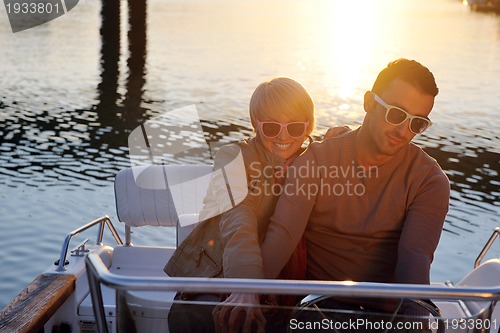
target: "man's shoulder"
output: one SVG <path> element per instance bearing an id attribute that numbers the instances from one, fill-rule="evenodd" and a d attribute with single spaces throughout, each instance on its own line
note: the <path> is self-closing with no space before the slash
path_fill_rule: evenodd
<path id="1" fill-rule="evenodd" d="M 422 148 L 415 144 L 411 142 L 408 149 L 408 156 L 407 160 L 414 166 L 412 167 L 418 168 L 420 174 L 425 175 L 438 176 L 436 177 L 442 178 L 443 182 L 449 183 L 449 180 L 445 173 L 442 169 L 437 160 L 426 152 Z"/>
<path id="2" fill-rule="evenodd" d="M 312 142 L 304 152 L 297 158 L 298 162 L 294 162 L 295 165 L 311 163 L 316 163 L 319 165 L 335 165 L 340 164 L 345 160 L 351 160 L 354 158 L 355 150 L 354 143 L 355 135 L 354 131 L 337 137 L 328 138 L 321 141 Z"/>
<path id="3" fill-rule="evenodd" d="M 418 163 L 431 166 L 439 166 L 439 165 L 436 159 L 431 156 L 426 152 L 419 146 L 412 142 L 409 143 L 408 152 L 409 158 L 413 160 L 417 160 L 419 162 Z"/>
<path id="4" fill-rule="evenodd" d="M 313 152 L 318 153 L 322 153 L 326 151 L 330 151 L 333 149 L 339 149 L 348 146 L 351 148 L 354 143 L 356 135 L 356 131 L 352 131 L 347 133 L 334 137 L 324 139 L 320 141 L 316 141 L 312 143 L 309 147 Z"/>

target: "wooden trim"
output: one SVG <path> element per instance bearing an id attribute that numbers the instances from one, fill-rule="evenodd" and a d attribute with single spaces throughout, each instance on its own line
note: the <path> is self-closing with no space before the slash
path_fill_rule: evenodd
<path id="1" fill-rule="evenodd" d="M 0 313 L 0 332 L 14 332 L 27 333 L 43 331 L 43 326 L 53 315 L 57 310 L 69 297 L 74 292 L 75 288 L 76 276 L 63 274 L 42 274 L 32 281 L 30 285 L 14 298 Z"/>

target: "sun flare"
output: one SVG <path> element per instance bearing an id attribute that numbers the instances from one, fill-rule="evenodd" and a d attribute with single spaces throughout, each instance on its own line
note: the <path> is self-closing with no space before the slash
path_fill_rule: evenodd
<path id="1" fill-rule="evenodd" d="M 376 5 L 374 1 L 366 0 L 361 1 L 336 1 L 332 3 L 331 10 L 332 18 L 325 30 L 328 34 L 329 41 L 327 54 L 330 54 L 327 63 L 329 74 L 337 78 L 330 78 L 338 83 L 337 94 L 341 97 L 349 97 L 356 94 L 355 88 L 359 86 L 358 81 L 360 78 L 362 69 L 369 63 L 374 45 L 374 36 L 376 32 L 375 17 L 374 13 L 376 9 Z"/>

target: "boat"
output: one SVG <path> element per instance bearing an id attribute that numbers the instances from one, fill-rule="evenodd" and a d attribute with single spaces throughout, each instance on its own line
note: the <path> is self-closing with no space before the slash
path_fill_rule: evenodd
<path id="1" fill-rule="evenodd" d="M 500 324 L 500 308 L 496 306 L 500 293 L 500 258 L 483 259 L 500 232 L 500 228 L 495 229 L 468 274 L 455 284 L 446 281 L 434 282 L 430 285 L 416 285 L 342 281 L 317 281 L 192 278 L 168 277 L 162 269 L 176 247 L 138 246 L 132 244 L 132 232 L 144 226 L 176 228 L 177 244 L 190 233 L 197 221 L 196 211 L 200 208 L 212 169 L 209 165 L 173 166 L 157 165 L 147 167 L 133 166 L 120 171 L 115 177 L 115 197 L 118 220 L 125 227 L 125 241 L 121 239 L 114 222 L 107 216 L 96 219 L 68 233 L 63 241 L 58 260 L 53 263 L 4 308 L 0 315 L 0 332 L 68 332 L 79 333 L 102 332 L 168 332 L 167 317 L 176 292 L 255 292 L 263 294 L 281 294 L 304 295 L 303 302 L 290 309 L 291 317 L 301 311 L 327 311 L 317 307 L 317 301 L 329 297 L 402 299 L 409 300 L 429 311 L 425 318 L 432 332 L 497 332 Z M 97 231 L 96 241 L 85 240 L 69 250 L 77 235 Z M 170 190 L 172 180 L 176 180 L 177 196 L 175 204 Z M 111 240 L 111 244 L 103 244 L 104 234 Z M 392 323 L 396 313 L 386 320 Z M 337 325 L 330 321 L 322 324 Z M 185 201 L 181 206 L 179 198 Z"/>

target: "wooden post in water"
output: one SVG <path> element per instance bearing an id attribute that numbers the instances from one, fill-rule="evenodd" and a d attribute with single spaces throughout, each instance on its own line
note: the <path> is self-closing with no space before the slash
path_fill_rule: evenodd
<path id="1" fill-rule="evenodd" d="M 98 108 L 104 111 L 104 113 L 115 111 L 116 104 L 118 100 L 119 96 L 117 91 L 118 87 L 119 70 L 120 50 L 120 0 L 101 0 L 101 26 L 100 30 L 101 42 L 101 81 L 98 86 L 99 98 L 99 103 Z M 102 109 L 110 108 L 110 110 L 104 110 Z"/>
<path id="2" fill-rule="evenodd" d="M 128 41 L 129 57 L 127 61 L 128 71 L 127 84 L 126 82 L 127 93 L 124 104 L 128 116 L 135 115 L 136 122 L 143 122 L 142 116 L 144 110 L 140 111 L 140 105 L 142 101 L 145 78 L 145 69 L 147 49 L 146 15 L 147 11 L 147 0 L 138 1 L 136 0 L 128 0 L 129 27 L 128 34 Z"/>

